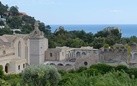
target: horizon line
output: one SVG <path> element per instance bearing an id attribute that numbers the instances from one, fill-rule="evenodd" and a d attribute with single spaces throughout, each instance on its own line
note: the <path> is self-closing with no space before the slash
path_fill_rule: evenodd
<path id="1" fill-rule="evenodd" d="M 127 24 L 126 23 L 124 24 L 120 23 L 122 24 L 45 24 L 48 25 L 137 25 L 137 24 L 129 24 L 131 23 Z"/>

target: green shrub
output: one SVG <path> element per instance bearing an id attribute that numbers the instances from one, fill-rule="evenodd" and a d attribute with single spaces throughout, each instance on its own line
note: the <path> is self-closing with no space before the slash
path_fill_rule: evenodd
<path id="1" fill-rule="evenodd" d="M 136 79 L 137 77 L 137 68 L 131 68 L 127 70 L 127 72 L 131 77 L 133 74 Z"/>
<path id="2" fill-rule="evenodd" d="M 113 70 L 114 67 L 106 64 L 94 64 L 90 66 L 90 69 L 94 69 L 98 70 L 98 73 L 104 74 L 112 70 Z"/>
<path id="3" fill-rule="evenodd" d="M 77 72 L 73 69 L 72 69 L 67 72 L 71 73 L 75 73 Z"/>
<path id="4" fill-rule="evenodd" d="M 53 86 L 57 85 L 57 84 L 61 79 L 61 77 L 57 70 L 54 66 L 48 65 L 38 65 L 36 66 L 30 66 L 24 69 L 24 71 L 22 73 L 23 82 L 26 84 L 28 84 L 30 86 L 44 86 L 48 85 L 49 86 L 49 85 Z"/>
<path id="5" fill-rule="evenodd" d="M 4 80 L 0 79 L 0 86 L 11 86 L 9 83 Z"/>
<path id="6" fill-rule="evenodd" d="M 80 75 L 75 77 L 76 78 L 71 78 L 71 80 L 67 81 L 68 82 L 63 85 L 58 85 L 61 86 L 136 86 L 137 84 L 137 79 L 131 78 L 130 78 L 128 74 L 124 72 L 122 72 L 116 71 L 118 72 L 112 71 L 114 72 L 109 72 L 105 74 L 104 75 L 100 74 L 96 76 L 93 75 L 93 76 L 88 77 L 87 74 Z"/>
<path id="7" fill-rule="evenodd" d="M 17 84 L 23 84 L 22 83 L 22 79 L 21 74 L 7 74 L 9 75 L 4 75 L 3 79 L 7 82 L 11 84 L 11 86 L 17 86 Z M 20 86 L 21 85 L 19 85 L 19 86 Z"/>
<path id="8" fill-rule="evenodd" d="M 109 48 L 109 44 L 104 44 L 104 48 Z"/>
<path id="9" fill-rule="evenodd" d="M 66 74 L 68 72 L 64 70 L 58 70 L 58 71 L 61 75 L 62 76 Z"/>
<path id="10" fill-rule="evenodd" d="M 1 64 L 0 66 L 0 78 L 3 78 L 4 76 L 3 66 Z"/>
<path id="11" fill-rule="evenodd" d="M 87 67 L 78 67 L 80 68 L 75 71 L 78 73 L 79 73 L 87 69 Z"/>
<path id="12" fill-rule="evenodd" d="M 128 69 L 128 67 L 124 65 L 119 65 L 115 67 L 115 70 L 120 71 L 125 71 L 125 73 Z"/>

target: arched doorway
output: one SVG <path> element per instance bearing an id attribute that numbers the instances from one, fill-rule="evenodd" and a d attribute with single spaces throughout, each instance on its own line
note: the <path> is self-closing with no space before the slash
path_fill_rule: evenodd
<path id="1" fill-rule="evenodd" d="M 8 73 L 9 71 L 9 64 L 8 62 L 5 66 L 5 72 Z"/>

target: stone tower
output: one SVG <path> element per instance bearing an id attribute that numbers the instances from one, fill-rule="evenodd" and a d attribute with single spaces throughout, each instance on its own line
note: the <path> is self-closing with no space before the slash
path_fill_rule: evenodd
<path id="1" fill-rule="evenodd" d="M 38 22 L 36 21 L 34 26 L 34 30 L 29 34 L 29 56 L 30 62 L 29 60 L 30 63 L 28 64 L 33 65 L 43 64 L 44 62 L 45 52 L 48 48 L 48 39 L 44 38 L 44 33 L 41 31 L 40 31 L 38 27 L 39 27 Z"/>

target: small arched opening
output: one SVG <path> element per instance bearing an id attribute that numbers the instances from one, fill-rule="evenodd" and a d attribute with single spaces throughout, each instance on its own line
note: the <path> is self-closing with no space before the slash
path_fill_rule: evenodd
<path id="1" fill-rule="evenodd" d="M 76 55 L 78 57 L 80 57 L 80 52 L 77 52 Z"/>
<path id="2" fill-rule="evenodd" d="M 70 64 L 66 64 L 66 66 L 73 66 Z"/>
<path id="3" fill-rule="evenodd" d="M 56 65 L 54 63 L 50 63 L 50 65 Z"/>
<path id="4" fill-rule="evenodd" d="M 9 64 L 8 62 L 5 66 L 5 72 L 8 73 L 9 71 Z"/>
<path id="5" fill-rule="evenodd" d="M 58 66 L 63 66 L 63 64 L 61 63 L 59 63 Z"/>

